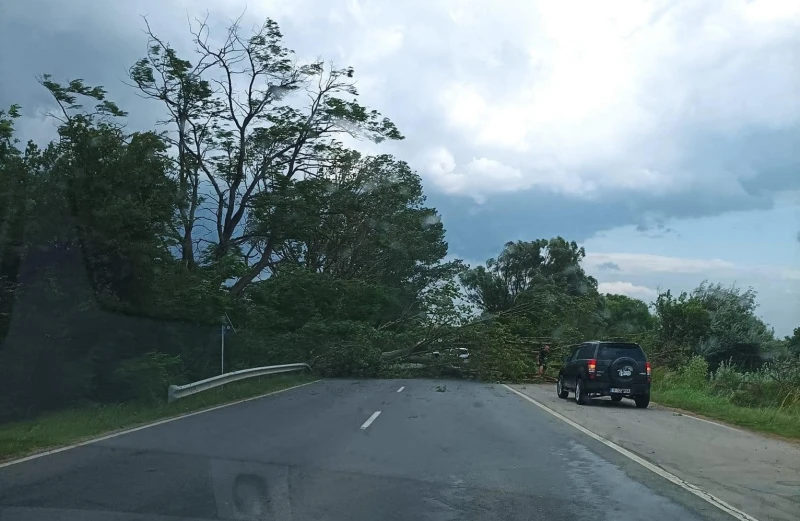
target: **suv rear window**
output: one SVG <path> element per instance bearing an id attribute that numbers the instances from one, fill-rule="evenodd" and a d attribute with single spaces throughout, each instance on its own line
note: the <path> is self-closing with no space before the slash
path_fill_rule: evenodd
<path id="1" fill-rule="evenodd" d="M 578 351 L 577 355 L 575 359 L 578 360 L 587 360 L 593 358 L 595 346 L 592 344 L 585 344 L 587 345 L 582 345 Z"/>
<path id="2" fill-rule="evenodd" d="M 646 357 L 641 347 L 635 344 L 601 344 L 598 354 L 598 359 L 603 360 L 615 360 L 621 357 L 628 357 L 638 362 L 642 362 L 646 361 Z"/>

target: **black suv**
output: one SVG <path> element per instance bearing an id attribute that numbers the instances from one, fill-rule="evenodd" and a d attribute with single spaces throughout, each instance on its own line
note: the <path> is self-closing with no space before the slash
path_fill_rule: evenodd
<path id="1" fill-rule="evenodd" d="M 581 405 L 587 404 L 592 396 L 610 396 L 613 401 L 619 401 L 624 397 L 633 399 L 639 409 L 648 407 L 650 400 L 651 376 L 651 366 L 642 348 L 634 343 L 591 341 L 573 347 L 573 351 L 564 359 L 564 366 L 558 376 L 557 393 L 560 398 L 566 399 L 570 391 L 574 391 L 576 402 Z"/>

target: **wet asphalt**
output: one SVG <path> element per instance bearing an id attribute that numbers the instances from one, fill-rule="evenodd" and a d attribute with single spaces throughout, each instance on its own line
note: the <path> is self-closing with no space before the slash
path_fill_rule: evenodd
<path id="1" fill-rule="evenodd" d="M 279 394 L 207 412 L 74 449 L 0 468 L 0 520 L 64 521 L 109 519 L 113 521 L 222 519 L 229 520 L 317 520 L 390 521 L 515 520 L 682 521 L 731 519 L 725 514 L 527 402 L 502 386 L 470 382 L 422 380 L 325 380 Z"/>

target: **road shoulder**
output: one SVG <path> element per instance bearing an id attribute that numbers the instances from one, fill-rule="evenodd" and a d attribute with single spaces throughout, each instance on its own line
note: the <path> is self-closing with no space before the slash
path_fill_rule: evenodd
<path id="1" fill-rule="evenodd" d="M 800 453 L 796 445 L 657 406 L 646 409 L 636 409 L 632 402 L 624 400 L 618 404 L 606 399 L 594 399 L 590 406 L 579 406 L 572 400 L 562 400 L 556 397 L 554 385 L 513 385 L 513 388 L 588 430 L 610 441 L 758 519 L 795 520 L 800 507 Z"/>

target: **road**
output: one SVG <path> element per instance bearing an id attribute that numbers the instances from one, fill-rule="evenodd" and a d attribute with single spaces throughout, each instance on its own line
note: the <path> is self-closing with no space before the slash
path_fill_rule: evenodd
<path id="1" fill-rule="evenodd" d="M 593 399 L 590 407 L 576 405 L 571 394 L 569 400 L 558 399 L 552 385 L 517 385 L 512 387 L 547 407 L 599 435 L 645 458 L 665 470 L 697 486 L 759 520 L 798 521 L 800 517 L 800 445 L 776 439 L 680 413 L 653 403 L 648 410 L 638 410 L 632 401 L 626 399 L 616 404 L 607 398 Z"/>
<path id="2" fill-rule="evenodd" d="M 421 380 L 326 380 L 278 394 L 207 412 L 44 457 L 0 468 L 0 520 L 58 521 L 111 519 L 115 521 L 229 519 L 323 520 L 412 520 L 435 521 L 470 520 L 639 520 L 682 521 L 731 519 L 714 507 L 651 472 L 500 386 L 469 382 Z"/>

